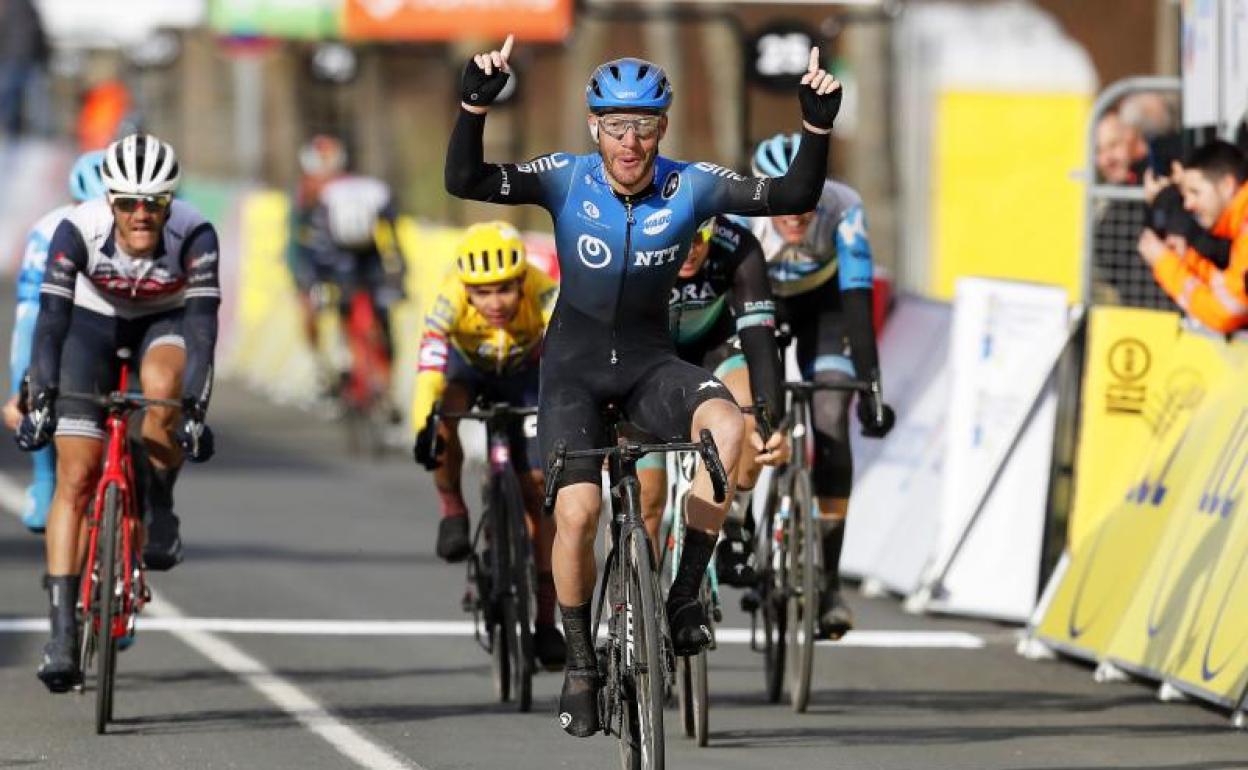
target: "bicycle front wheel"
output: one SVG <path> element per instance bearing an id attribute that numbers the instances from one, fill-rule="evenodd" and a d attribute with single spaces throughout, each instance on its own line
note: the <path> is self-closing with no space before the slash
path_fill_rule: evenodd
<path id="1" fill-rule="evenodd" d="M 790 694 L 793 711 L 800 713 L 806 711 L 810 694 L 815 639 L 819 605 L 819 595 L 816 556 L 819 540 L 814 530 L 815 515 L 809 472 L 803 468 L 794 472 L 791 492 L 793 505 L 789 520 L 790 533 L 789 548 L 789 614 L 792 624 L 790 628 Z"/>
<path id="2" fill-rule="evenodd" d="M 776 519 L 783 504 L 782 498 L 785 490 L 784 475 L 773 474 L 764 512 L 758 522 L 759 530 L 756 562 L 761 570 L 758 599 L 762 620 L 765 686 L 768 703 L 778 703 L 783 693 L 786 666 L 787 602 L 785 597 L 788 566 L 782 540 L 776 539 L 777 525 Z M 787 535 L 787 530 L 781 530 L 783 535 Z"/>
<path id="3" fill-rule="evenodd" d="M 625 646 L 625 674 L 631 685 L 626 691 L 627 702 L 624 711 L 624 723 L 620 738 L 622 766 L 627 770 L 662 770 L 664 766 L 663 689 L 667 676 L 661 640 L 660 613 L 664 611 L 659 605 L 657 581 L 652 564 L 652 556 L 643 530 L 639 528 L 629 532 L 625 555 L 626 559 Z"/>
<path id="4" fill-rule="evenodd" d="M 95 729 L 97 734 L 104 734 L 108 723 L 112 717 L 117 646 L 113 627 L 120 608 L 119 587 L 123 584 L 120 572 L 125 561 L 119 552 L 122 542 L 120 535 L 121 513 L 118 486 L 109 484 L 105 492 L 97 544 L 96 564 L 99 568 L 99 590 L 97 601 L 99 623 L 95 630 L 95 651 L 98 658 L 96 713 Z"/>
<path id="5" fill-rule="evenodd" d="M 515 475 L 506 475 L 500 482 L 500 510 L 508 517 L 512 548 L 510 569 L 511 589 L 504 620 L 508 629 L 507 639 L 511 660 L 512 687 L 520 712 L 529 712 L 532 707 L 532 679 L 536 665 L 531 617 L 535 598 L 535 575 L 533 555 L 527 531 L 522 495 Z"/>

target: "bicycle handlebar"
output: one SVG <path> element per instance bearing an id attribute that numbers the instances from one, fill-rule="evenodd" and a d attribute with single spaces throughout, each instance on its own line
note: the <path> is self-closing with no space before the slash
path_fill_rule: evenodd
<path id="1" fill-rule="evenodd" d="M 484 407 L 479 407 L 464 411 L 436 411 L 438 418 L 474 420 L 485 422 L 500 416 L 508 416 L 523 417 L 532 416 L 538 414 L 538 408 L 533 406 L 517 407 L 504 403 L 499 403 Z"/>
<path id="2" fill-rule="evenodd" d="M 871 393 L 875 389 L 873 383 L 857 380 L 845 380 L 832 382 L 784 382 L 783 388 L 793 394 L 807 396 L 820 391 L 841 391 Z"/>
<path id="3" fill-rule="evenodd" d="M 615 455 L 635 460 L 648 454 L 681 451 L 692 451 L 698 453 L 710 475 L 715 503 L 722 503 L 726 498 L 728 479 L 710 429 L 701 429 L 698 442 L 678 442 L 647 444 L 624 442 L 612 447 L 568 451 L 564 441 L 559 441 L 554 448 L 546 473 L 543 509 L 548 514 L 553 510 L 558 488 L 558 481 L 568 458 L 605 458 Z"/>
<path id="4" fill-rule="evenodd" d="M 107 394 L 93 394 L 74 392 L 63 393 L 58 396 L 58 400 L 67 399 L 90 402 L 106 408 L 115 408 L 128 407 L 134 409 L 139 409 L 152 406 L 168 407 L 181 409 L 183 405 L 180 400 L 148 397 L 141 394 L 128 393 L 119 391 L 114 391 Z"/>

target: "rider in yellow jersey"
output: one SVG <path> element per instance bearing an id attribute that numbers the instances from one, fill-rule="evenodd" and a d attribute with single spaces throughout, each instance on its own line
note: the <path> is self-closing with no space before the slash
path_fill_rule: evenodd
<path id="1" fill-rule="evenodd" d="M 537 406 L 538 393 L 538 362 L 540 346 L 558 294 L 558 284 L 540 270 L 527 264 L 523 242 L 517 229 L 501 221 L 470 226 L 456 252 L 456 269 L 446 279 L 427 316 L 421 344 L 412 416 L 413 425 L 420 426 L 414 450 L 416 461 L 433 472 L 442 510 L 437 546 L 437 555 L 450 562 L 463 561 L 472 550 L 468 514 L 461 490 L 462 451 L 453 419 L 434 419 L 435 404 L 448 412 L 468 410 L 479 395 L 516 406 Z M 535 643 L 538 659 L 547 667 L 563 666 L 565 654 L 563 637 L 554 625 L 555 590 L 551 571 L 551 550 L 554 534 L 553 520 L 541 515 L 543 492 L 542 460 L 536 437 L 536 418 L 526 418 L 511 435 L 512 461 L 518 472 L 533 541 L 538 580 Z"/>

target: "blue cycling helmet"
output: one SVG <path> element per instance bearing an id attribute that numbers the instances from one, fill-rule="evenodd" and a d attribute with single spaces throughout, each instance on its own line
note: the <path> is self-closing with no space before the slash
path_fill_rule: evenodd
<path id="1" fill-rule="evenodd" d="M 593 73 L 586 88 L 587 103 L 591 113 L 617 109 L 667 112 L 673 97 L 672 87 L 663 69 L 655 64 L 638 58 L 621 58 L 600 65 Z"/>
<path id="2" fill-rule="evenodd" d="M 798 151 L 800 140 L 800 133 L 786 134 L 781 133 L 767 139 L 759 143 L 753 155 L 751 164 L 752 172 L 756 177 L 779 177 L 785 175 Z"/>
<path id="3" fill-rule="evenodd" d="M 107 192 L 106 187 L 102 179 L 101 172 L 105 157 L 105 152 L 100 150 L 83 153 L 75 162 L 70 172 L 68 181 L 70 195 L 79 202 L 105 197 Z"/>

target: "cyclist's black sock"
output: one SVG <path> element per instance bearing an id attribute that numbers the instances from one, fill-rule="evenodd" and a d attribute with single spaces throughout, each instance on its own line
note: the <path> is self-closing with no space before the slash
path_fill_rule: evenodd
<path id="1" fill-rule="evenodd" d="M 591 624 L 592 620 L 592 602 L 587 602 L 574 607 L 559 606 L 567 647 L 567 668 L 597 670 L 597 660 L 592 644 Z"/>
<path id="2" fill-rule="evenodd" d="M 73 635 L 76 628 L 76 604 L 80 587 L 80 577 L 76 575 L 64 575 L 62 576 L 47 576 L 46 583 L 49 594 L 49 615 L 51 626 L 51 636 L 55 638 L 68 634 Z"/>
<path id="3" fill-rule="evenodd" d="M 696 598 L 699 588 L 715 547 L 717 535 L 708 533 L 689 527 L 685 534 L 678 571 L 669 591 L 669 604 L 681 603 Z"/>
<path id="4" fill-rule="evenodd" d="M 536 608 L 535 623 L 546 625 L 554 625 L 554 611 L 557 600 L 553 574 L 549 571 L 537 573 L 536 600 Z"/>
<path id="5" fill-rule="evenodd" d="M 845 526 L 845 518 L 819 518 L 822 544 L 824 590 L 832 592 L 840 590 L 839 565 L 844 540 Z"/>

